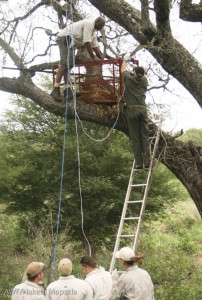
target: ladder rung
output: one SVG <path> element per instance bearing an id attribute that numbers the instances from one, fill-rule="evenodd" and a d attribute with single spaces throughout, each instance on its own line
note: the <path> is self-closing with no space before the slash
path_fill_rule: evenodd
<path id="1" fill-rule="evenodd" d="M 120 235 L 120 237 L 135 237 L 134 233 L 133 235 Z"/>
<path id="2" fill-rule="evenodd" d="M 137 246 L 140 229 L 143 214 L 144 210 L 144 205 L 146 204 L 146 200 L 148 196 L 148 193 L 152 176 L 152 170 L 155 159 L 158 143 L 160 138 L 162 118 L 161 117 L 159 124 L 158 128 L 155 130 L 155 134 L 151 134 L 151 129 L 149 135 L 149 140 L 150 146 L 153 145 L 153 148 L 151 152 L 151 162 L 149 168 L 135 169 L 136 162 L 134 158 L 133 162 L 126 195 L 120 223 L 116 239 L 116 243 L 115 243 L 113 255 L 110 267 L 110 272 L 112 272 L 114 268 L 116 256 L 115 254 L 118 249 L 121 239 L 122 238 L 128 238 L 131 243 L 134 239 L 134 249 L 136 250 Z M 128 204 L 135 204 L 140 203 L 138 207 L 140 211 L 139 217 L 129 217 L 133 214 L 129 211 L 131 210 L 127 211 L 128 207 Z M 128 231 L 134 234 L 125 234 L 127 232 L 123 226 L 130 224 L 130 221 L 127 224 L 127 220 L 137 220 L 131 223 L 135 224 L 135 230 Z M 135 172 L 139 172 L 137 171 L 144 172 L 147 177 L 146 181 L 143 179 L 138 181 L 134 181 L 135 179 Z M 136 191 L 131 188 L 134 187 L 141 187 L 138 192 L 144 192 L 144 197 L 138 195 L 137 200 L 131 193 Z M 138 216 L 138 214 L 134 212 L 133 216 Z M 136 184 L 134 183 L 142 182 L 142 184 Z M 143 198 L 142 200 L 139 198 Z"/>
<path id="3" fill-rule="evenodd" d="M 124 220 L 139 220 L 141 218 L 137 217 L 128 217 L 124 218 Z"/>
<path id="4" fill-rule="evenodd" d="M 131 185 L 131 187 L 142 187 L 147 185 L 145 184 L 133 184 L 135 185 Z"/>
<path id="5" fill-rule="evenodd" d="M 126 203 L 130 204 L 137 203 L 142 203 L 144 201 L 142 200 L 137 200 L 133 201 L 129 201 Z"/>

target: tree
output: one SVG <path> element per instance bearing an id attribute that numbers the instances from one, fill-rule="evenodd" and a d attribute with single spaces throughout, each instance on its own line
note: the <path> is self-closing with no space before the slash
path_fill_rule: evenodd
<path id="1" fill-rule="evenodd" d="M 33 101 L 19 98 L 12 103 L 18 104 L 14 111 L 9 111 L 4 120 L 4 126 L 0 126 L 1 139 L 0 144 L 0 203 L 4 205 L 9 216 L 17 216 L 21 226 L 23 237 L 25 232 L 37 237 L 39 231 L 45 229 L 53 244 L 54 238 L 54 233 L 57 221 L 61 166 L 61 149 L 63 145 L 63 125 L 62 118 L 49 113 L 36 105 Z M 131 157 L 128 139 L 125 135 L 117 131 L 113 130 L 109 139 L 105 139 L 101 142 L 96 142 L 85 135 L 78 125 L 80 173 L 78 177 L 77 145 L 74 121 L 68 122 L 64 165 L 62 199 L 59 230 L 61 244 L 76 240 L 86 242 L 82 230 L 82 210 L 84 219 L 83 224 L 84 232 L 91 244 L 93 254 L 102 245 L 111 249 L 120 218 L 129 177 L 128 170 L 131 165 Z M 155 169 L 152 186 L 150 190 L 147 207 L 144 220 L 154 220 L 170 205 L 187 198 L 187 193 L 182 184 L 160 163 Z M 104 138 L 110 129 L 84 121 L 85 132 L 89 132 L 92 138 Z M 142 183 L 146 178 L 146 173 L 136 173 L 136 181 Z M 19 243 L 18 250 L 24 251 L 24 243 Z M 134 198 L 139 196 L 135 193 Z"/>
<path id="2" fill-rule="evenodd" d="M 21 222 L 22 228 L 41 228 L 41 224 L 44 224 L 44 217 L 48 231 L 54 239 L 53 232 L 57 221 L 61 166 L 61 149 L 63 145 L 63 125 L 62 118 L 53 115 L 36 106 L 34 102 L 18 99 L 18 108 L 13 112 L 9 112 L 5 121 L 5 125 L 0 128 L 1 137 L 0 148 L 1 157 L 0 164 L 2 184 L 0 186 L 0 202 L 5 204 L 6 210 L 9 215 L 18 213 L 18 217 Z M 67 129 L 67 135 L 64 166 L 61 213 L 60 224 L 60 232 L 67 230 L 68 234 L 66 241 L 74 240 L 85 241 L 81 228 L 81 199 L 84 218 L 84 228 L 85 234 L 93 247 L 93 252 L 96 252 L 96 248 L 104 243 L 111 246 L 111 238 L 116 230 L 119 220 L 128 177 L 126 177 L 130 154 L 126 145 L 127 137 L 115 130 L 110 138 L 101 143 L 90 140 L 84 135 L 79 127 L 80 179 L 80 186 L 78 176 L 77 147 L 74 121 L 69 121 Z M 101 138 L 105 135 L 106 127 L 84 123 L 85 129 L 93 135 L 98 132 Z M 118 168 L 120 160 L 123 167 Z"/>
<path id="3" fill-rule="evenodd" d="M 163 1 L 159 0 L 150 1 L 146 0 L 141 0 L 141 8 L 138 9 L 137 3 L 131 4 L 123 0 L 111 0 L 109 5 L 109 0 L 89 0 L 85 5 L 91 4 L 110 19 L 120 26 L 144 48 L 152 55 L 165 71 L 178 80 L 196 100 L 201 107 L 202 103 L 202 69 L 200 64 L 191 53 L 188 52 L 173 36 L 170 23 L 171 1 L 167 0 Z M 40 9 L 47 8 L 43 12 L 45 17 L 50 18 L 46 15 L 51 12 L 54 16 L 58 16 L 60 26 L 64 25 L 62 17 L 67 15 L 72 12 L 69 5 L 61 5 L 62 1 L 50 0 L 43 0 L 37 4 L 25 0 L 24 2 L 19 4 L 25 13 L 16 17 L 15 11 L 8 11 L 3 15 L 1 26 L 0 46 L 3 52 L 6 53 L 20 71 L 20 76 L 16 78 L 4 77 L 0 78 L 0 90 L 21 95 L 30 99 L 48 111 L 58 115 L 64 116 L 65 109 L 65 105 L 61 105 L 55 102 L 49 94 L 33 82 L 34 70 L 40 71 L 50 68 L 51 63 L 39 63 L 34 65 L 35 58 L 43 55 L 39 54 L 32 53 L 32 59 L 28 59 L 29 55 L 32 51 L 30 46 L 34 44 L 35 31 L 29 26 L 27 36 L 23 42 L 23 46 L 16 48 L 17 38 L 21 40 L 17 33 L 18 28 L 23 21 L 27 21 L 31 16 L 35 16 Z M 200 148 L 191 143 L 185 143 L 175 139 L 162 131 L 158 154 L 159 159 L 168 167 L 185 186 L 202 216 L 202 202 L 201 198 L 202 190 L 202 162 L 200 156 Z M 114 124 L 114 119 L 110 117 L 107 118 L 97 114 L 97 106 L 77 100 L 77 113 L 81 119 L 86 120 L 110 127 Z M 123 116 L 118 121 L 114 128 L 127 134 L 129 133 Z M 72 100 L 68 104 L 68 119 L 74 118 L 74 104 Z M 77 6 L 77 1 L 74 1 L 73 8 L 75 16 L 74 20 L 80 19 L 82 15 Z M 190 11 L 190 5 L 183 5 L 191 2 L 190 1 L 181 1 L 181 10 Z M 51 39 L 50 43 L 44 47 L 43 56 L 47 53 L 51 46 Z M 149 11 L 153 11 L 156 22 L 156 26 L 152 21 Z M 196 8 L 200 13 L 201 7 L 201 1 Z M 46 29 L 36 27 L 35 30 L 39 29 L 44 32 Z M 1 3 L 1 6 L 6 5 L 6 3 Z"/>
<path id="4" fill-rule="evenodd" d="M 197 22 L 201 22 L 202 18 L 202 1 L 200 0 L 200 3 L 196 4 L 194 4 L 193 5 L 192 0 L 181 0 L 180 7 L 180 18 L 186 21 Z"/>

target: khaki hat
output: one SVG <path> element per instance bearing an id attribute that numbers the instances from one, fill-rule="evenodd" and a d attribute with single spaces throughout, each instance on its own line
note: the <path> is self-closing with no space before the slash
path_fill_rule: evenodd
<path id="1" fill-rule="evenodd" d="M 61 276 L 67 276 L 71 274 L 72 272 L 72 264 L 71 260 L 67 258 L 62 258 L 64 259 L 61 259 L 58 265 L 58 271 Z"/>
<path id="2" fill-rule="evenodd" d="M 44 264 L 40 262 L 34 262 L 30 263 L 27 267 L 25 272 L 26 272 L 28 278 L 31 277 L 33 277 L 42 272 L 45 268 L 45 264 Z"/>

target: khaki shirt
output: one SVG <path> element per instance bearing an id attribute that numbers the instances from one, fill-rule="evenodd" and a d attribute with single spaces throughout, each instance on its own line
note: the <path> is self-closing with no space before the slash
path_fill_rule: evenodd
<path id="1" fill-rule="evenodd" d="M 88 283 L 91 288 L 93 292 L 93 299 L 96 300 L 107 300 L 110 298 L 110 294 L 112 289 L 112 277 L 110 273 L 106 271 L 105 270 L 104 268 L 100 267 L 87 274 L 85 281 Z"/>
<path id="2" fill-rule="evenodd" d="M 71 24 L 66 27 L 61 31 L 58 33 L 58 37 L 63 37 L 69 35 L 72 37 L 72 43 L 70 46 L 80 47 L 84 45 L 85 43 L 89 42 L 92 44 L 92 48 L 98 47 L 98 44 L 95 30 L 94 25 L 95 27 L 95 20 L 88 19 L 84 19 L 84 20 L 79 21 Z"/>
<path id="3" fill-rule="evenodd" d="M 15 286 L 12 292 L 12 300 L 45 300 L 44 292 L 39 285 L 30 281 L 26 280 L 25 282 Z"/>
<path id="4" fill-rule="evenodd" d="M 48 285 L 46 292 L 46 299 L 49 300 L 60 300 L 64 299 L 73 300 L 91 300 L 93 299 L 91 290 L 87 283 L 83 280 L 76 278 L 72 275 L 68 276 L 60 276 L 58 280 L 55 281 Z"/>
<path id="5" fill-rule="evenodd" d="M 152 281 L 150 275 L 144 270 L 135 265 L 136 266 L 129 267 L 125 273 L 120 276 L 115 286 L 112 291 L 111 298 L 109 299 L 114 300 L 122 299 L 133 300 L 154 300 L 154 289 Z"/>

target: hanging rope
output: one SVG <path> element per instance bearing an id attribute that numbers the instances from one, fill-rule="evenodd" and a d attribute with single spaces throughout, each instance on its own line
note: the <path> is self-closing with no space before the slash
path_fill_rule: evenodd
<path id="1" fill-rule="evenodd" d="M 64 166 L 65 152 L 66 146 L 67 126 L 68 106 L 68 87 L 67 90 L 66 103 L 65 110 L 64 127 L 63 140 L 63 144 L 61 164 L 61 168 L 60 187 L 59 198 L 58 207 L 57 222 L 56 227 L 55 242 L 53 254 L 52 273 L 52 281 L 54 281 L 54 275 L 56 260 L 58 244 L 59 231 L 60 219 L 61 213 L 62 197 L 63 191 L 64 171 Z M 70 46 L 72 46 L 67 43 L 68 52 L 67 57 L 67 78 L 70 78 Z M 72 18 L 72 0 L 70 6 L 71 7 L 70 11 L 70 15 Z M 66 20 L 68 20 L 67 12 L 67 8 L 66 11 Z"/>
<path id="2" fill-rule="evenodd" d="M 86 241 L 88 246 L 89 256 L 91 256 L 92 252 L 91 250 L 91 246 L 89 241 L 87 237 L 86 236 L 84 228 L 84 220 L 83 203 L 82 191 L 81 184 L 81 176 L 80 159 L 79 137 L 78 130 L 77 118 L 76 105 L 76 95 L 74 100 L 75 118 L 75 124 L 76 134 L 77 150 L 78 168 L 79 187 L 80 200 L 80 204 L 81 220 L 81 227 L 84 238 Z"/>
<path id="3" fill-rule="evenodd" d="M 89 241 L 86 235 L 84 228 L 84 221 L 83 202 L 82 192 L 81 181 L 81 172 L 80 155 L 79 136 L 78 132 L 77 113 L 76 91 L 76 80 L 75 71 L 74 71 L 72 76 L 73 78 L 74 85 L 70 82 L 72 86 L 71 87 L 73 91 L 74 110 L 75 114 L 75 119 L 74 117 L 75 125 L 76 137 L 77 153 L 78 171 L 79 187 L 80 205 L 81 223 L 81 228 L 83 236 L 86 242 L 87 243 L 89 256 L 91 256 L 92 255 L 91 246 Z M 73 56 L 74 64 L 75 66 L 75 52 L 73 52 Z"/>
<path id="4" fill-rule="evenodd" d="M 68 49 L 67 62 L 67 75 L 68 83 L 71 87 L 73 94 L 74 105 L 75 115 L 76 140 L 77 144 L 77 152 L 78 166 L 79 188 L 80 199 L 81 219 L 81 225 L 82 233 L 87 243 L 89 251 L 89 256 L 91 256 L 91 247 L 84 230 L 84 223 L 83 202 L 81 184 L 80 158 L 79 143 L 78 127 L 76 115 L 77 115 L 76 110 L 76 102 L 75 73 L 73 73 L 73 77 L 74 87 L 72 84 L 70 76 L 70 51 L 71 43 L 70 45 L 67 40 Z M 58 212 L 57 216 L 56 233 L 54 250 L 53 254 L 52 275 L 52 281 L 54 281 L 54 274 L 56 262 L 57 254 L 58 242 L 59 232 L 59 228 L 61 212 L 62 198 L 63 189 L 64 169 L 65 150 L 66 146 L 67 127 L 68 105 L 68 99 L 69 95 L 68 94 L 69 90 L 67 86 L 67 88 L 65 114 L 64 130 L 63 139 L 62 162 L 61 170 L 60 191 L 59 195 Z M 72 2 L 72 0 L 70 4 L 71 10 L 70 8 L 71 21 L 73 24 Z M 75 54 L 73 50 L 73 62 L 75 66 Z M 68 20 L 67 13 L 67 7 L 66 10 L 66 20 Z"/>
<path id="5" fill-rule="evenodd" d="M 101 139 L 96 139 L 89 135 L 84 128 L 82 121 L 80 119 L 78 114 L 76 112 L 76 115 L 81 125 L 83 131 L 85 135 L 89 137 L 92 140 L 97 142 L 101 142 L 107 139 L 108 138 L 115 127 L 118 121 L 120 114 L 120 101 L 119 99 L 117 106 L 118 113 L 114 123 L 113 125 L 105 137 Z"/>

